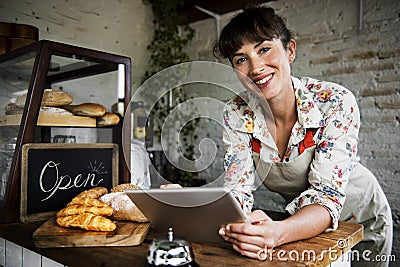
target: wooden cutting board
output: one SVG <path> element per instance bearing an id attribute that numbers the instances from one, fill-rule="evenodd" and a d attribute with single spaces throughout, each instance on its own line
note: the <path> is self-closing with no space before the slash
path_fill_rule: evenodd
<path id="1" fill-rule="evenodd" d="M 141 244 L 145 238 L 150 228 L 150 223 L 138 223 L 126 221 L 115 221 L 117 227 L 115 231 L 109 232 L 88 231 L 77 228 L 66 228 L 58 226 L 56 222 L 56 218 L 52 217 L 40 226 L 33 234 L 34 245 L 41 248 L 60 247 L 84 247 L 107 246 L 133 246 Z"/>

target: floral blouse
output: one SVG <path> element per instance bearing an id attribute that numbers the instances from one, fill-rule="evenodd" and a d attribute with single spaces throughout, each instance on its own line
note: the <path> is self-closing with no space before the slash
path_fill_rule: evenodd
<path id="1" fill-rule="evenodd" d="M 252 156 L 252 142 L 253 138 L 259 139 L 261 148 L 260 159 L 266 162 L 289 162 L 299 156 L 304 149 L 299 149 L 308 129 L 314 129 L 313 142 L 316 147 L 308 176 L 309 187 L 287 205 L 286 209 L 291 215 L 306 205 L 315 204 L 323 205 L 330 212 L 332 219 L 332 228 L 336 229 L 345 198 L 345 188 L 351 171 L 357 161 L 357 142 L 360 123 L 359 110 L 354 96 L 349 90 L 337 84 L 305 77 L 300 79 L 292 77 L 298 116 L 298 120 L 293 127 L 285 154 L 281 156 L 268 129 L 262 108 L 256 96 L 248 92 L 244 92 L 228 102 L 224 111 L 224 129 L 223 138 L 225 153 L 224 161 L 225 175 L 225 186 L 231 188 L 245 212 L 250 212 L 254 202 L 252 192 L 255 187 L 255 168 Z"/>

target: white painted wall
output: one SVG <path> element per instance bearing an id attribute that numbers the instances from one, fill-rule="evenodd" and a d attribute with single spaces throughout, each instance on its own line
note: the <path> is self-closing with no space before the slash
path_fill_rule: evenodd
<path id="1" fill-rule="evenodd" d="M 39 39 L 45 39 L 93 49 L 130 57 L 132 61 L 132 72 L 133 88 L 138 87 L 146 69 L 149 55 L 146 48 L 152 37 L 153 28 L 152 21 L 152 12 L 150 7 L 143 4 L 143 0 L 98 0 L 94 1 L 66 0 L 33 0 L 29 1 L 19 0 L 0 0 L 0 21 L 33 25 L 39 28 Z"/>

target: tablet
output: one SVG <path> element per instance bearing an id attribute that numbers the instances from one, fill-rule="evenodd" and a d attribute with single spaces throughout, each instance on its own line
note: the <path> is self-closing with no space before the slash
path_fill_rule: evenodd
<path id="1" fill-rule="evenodd" d="M 126 190 L 126 193 L 135 204 L 149 220 L 152 225 L 156 228 L 161 235 L 163 234 L 167 237 L 168 230 L 171 226 L 176 237 L 183 238 L 188 241 L 215 242 L 226 242 L 218 233 L 220 227 L 233 222 L 246 222 L 248 219 L 231 192 L 223 188 L 217 188 L 197 187 L 195 188 L 174 188 L 158 189 L 136 190 Z"/>

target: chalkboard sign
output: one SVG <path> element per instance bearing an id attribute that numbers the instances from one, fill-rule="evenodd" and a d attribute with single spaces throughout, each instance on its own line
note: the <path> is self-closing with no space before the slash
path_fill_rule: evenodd
<path id="1" fill-rule="evenodd" d="M 114 144 L 53 144 L 41 143 L 39 144 L 25 144 L 22 149 L 21 180 L 21 202 L 20 217 L 22 222 L 27 222 L 40 220 L 48 218 L 52 216 L 58 211 L 65 207 L 68 202 L 79 193 L 85 190 L 98 186 L 102 186 L 110 189 L 118 184 L 118 145 Z"/>

